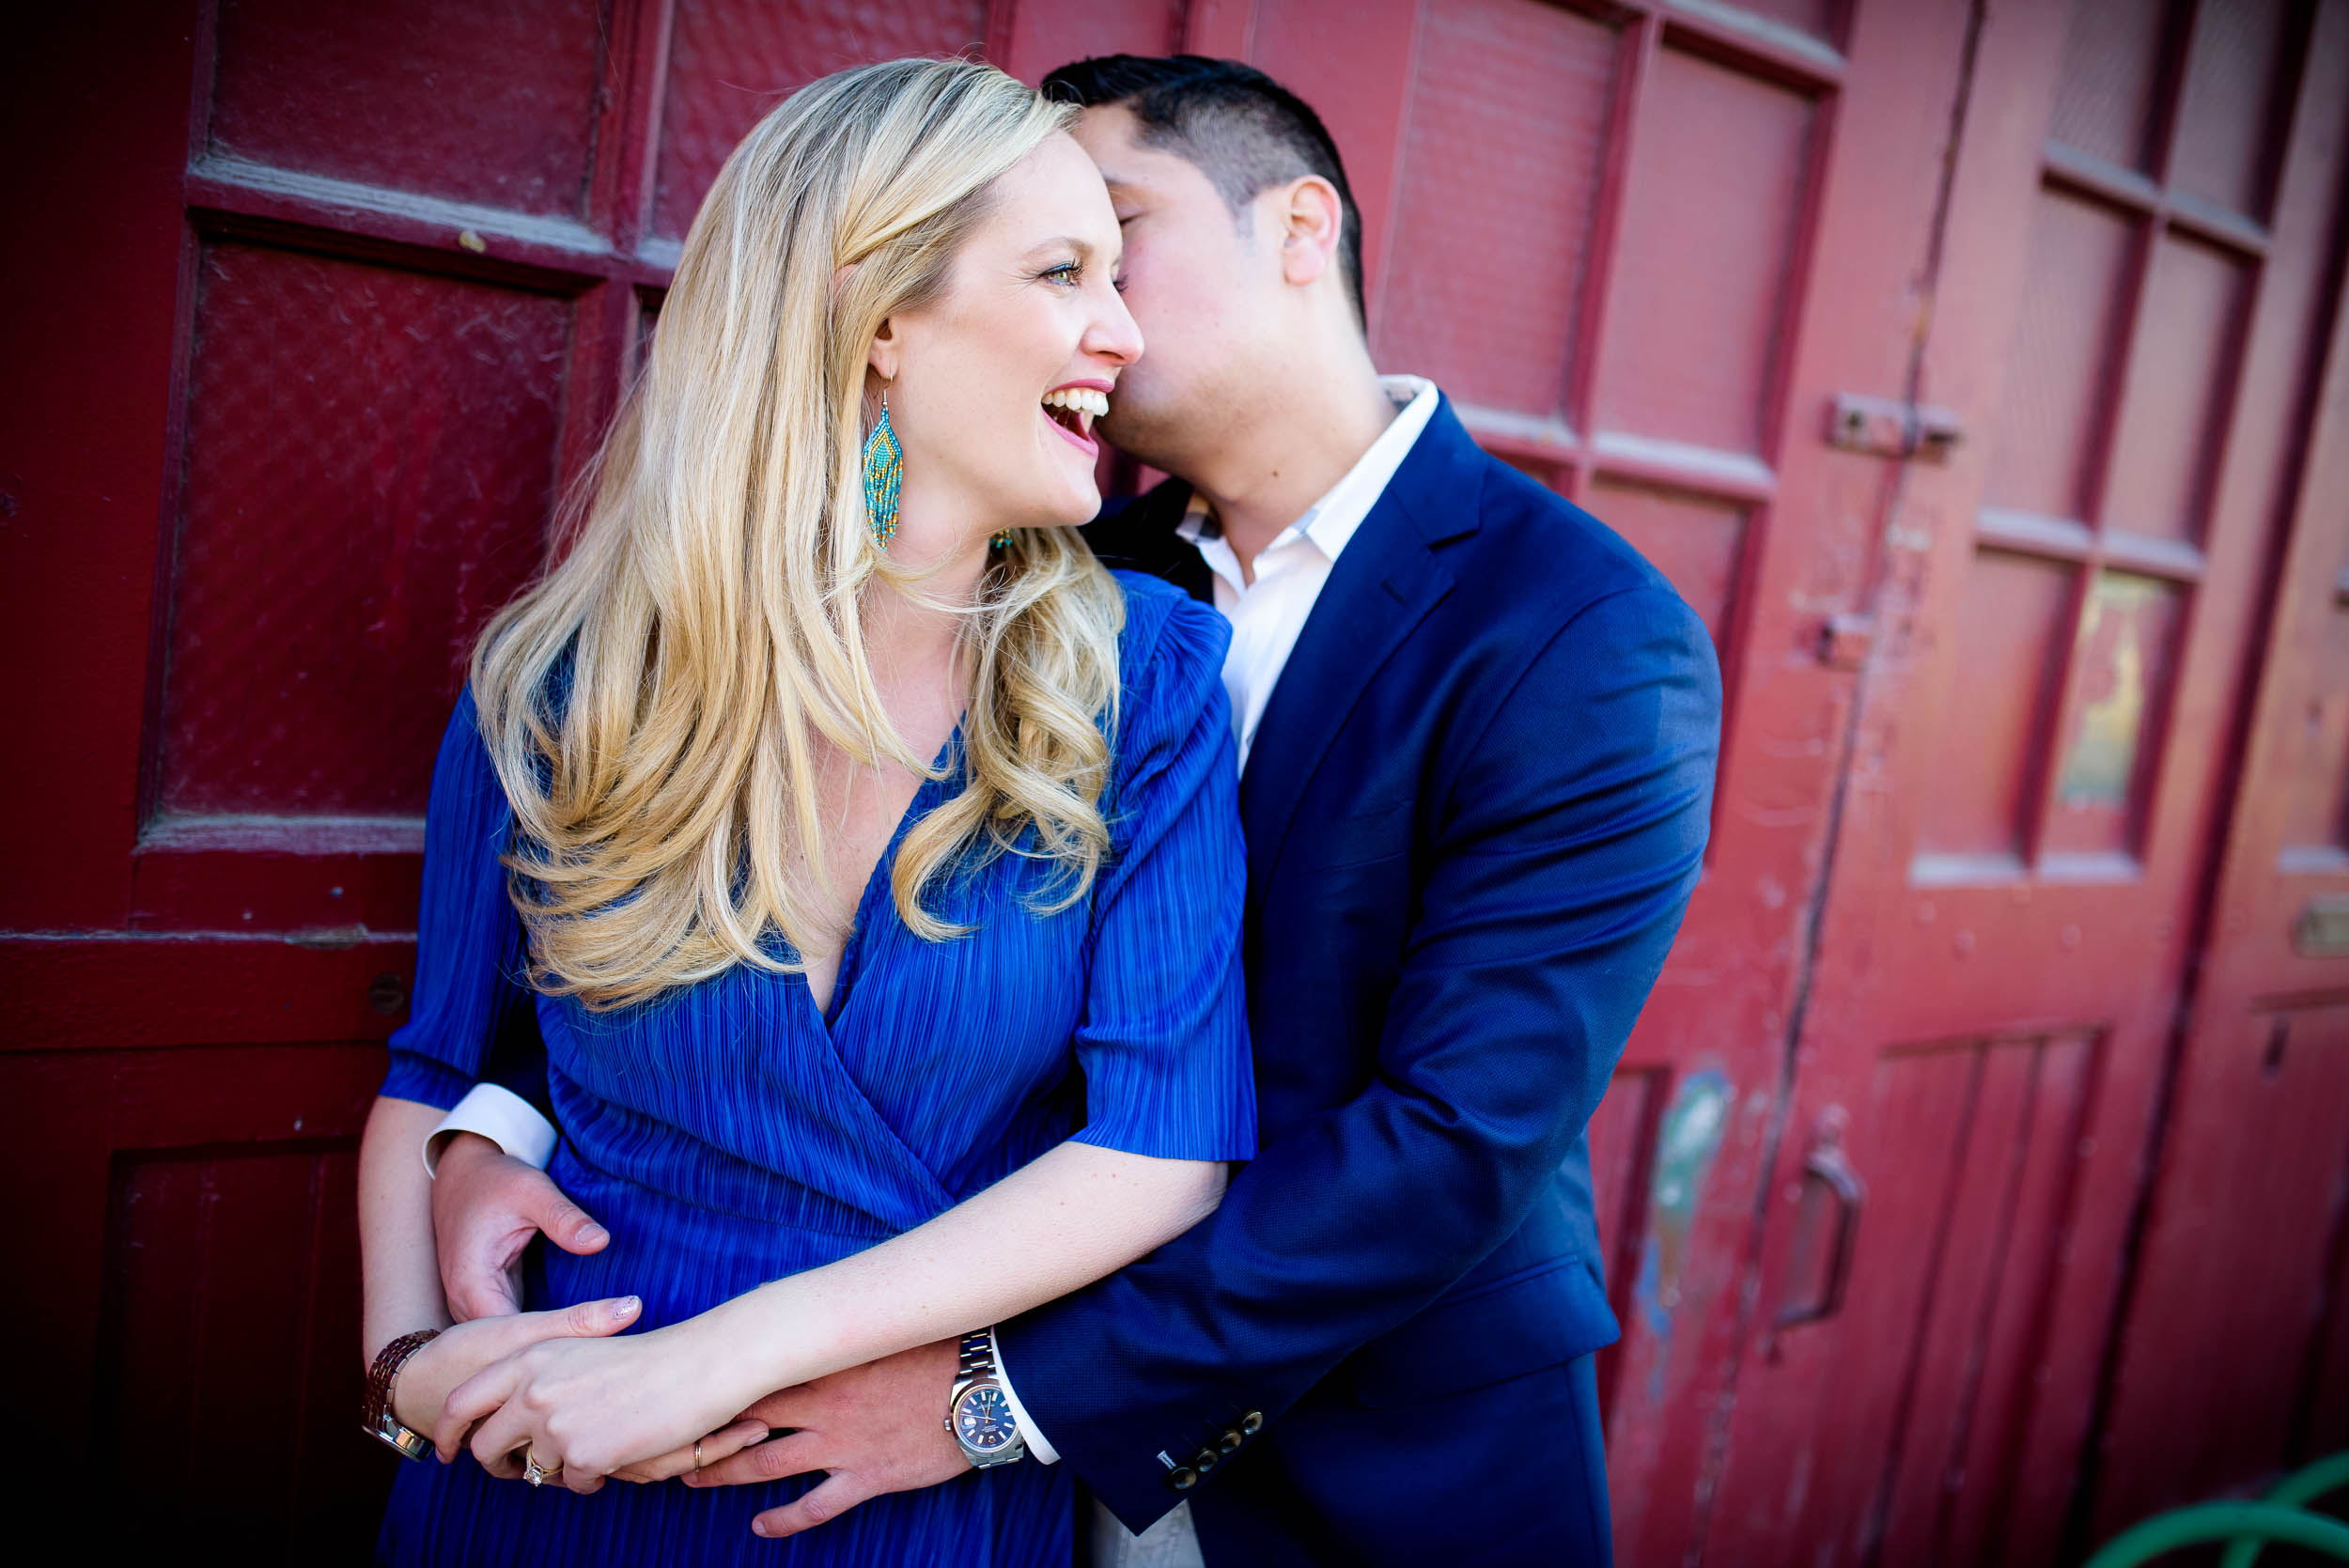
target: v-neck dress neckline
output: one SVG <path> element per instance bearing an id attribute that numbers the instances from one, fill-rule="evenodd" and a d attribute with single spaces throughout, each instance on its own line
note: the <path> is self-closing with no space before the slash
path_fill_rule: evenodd
<path id="1" fill-rule="evenodd" d="M 836 1031 L 855 978 L 853 966 L 868 944 L 864 941 L 878 889 L 892 879 L 899 848 L 911 828 L 933 806 L 932 796 L 944 783 L 952 763 L 958 757 L 965 713 L 956 722 L 931 764 L 936 775 L 922 778 L 866 877 L 851 917 L 850 927 L 843 943 L 829 997 L 823 1006 L 817 1006 L 803 967 L 795 972 L 800 991 L 822 1032 L 837 1045 Z"/>

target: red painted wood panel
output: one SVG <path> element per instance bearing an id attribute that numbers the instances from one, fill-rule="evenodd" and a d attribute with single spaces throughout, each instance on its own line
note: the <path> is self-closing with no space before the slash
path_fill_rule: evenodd
<path id="1" fill-rule="evenodd" d="M 1758 453 L 1771 427 L 1767 414 L 1805 178 L 1811 167 L 1815 110 L 1807 94 L 1668 45 L 1657 53 L 1642 101 L 1625 192 L 1621 253 L 1609 319 L 1610 349 L 1593 418 L 1600 431 L 1684 442 L 1731 454 Z"/>
<path id="2" fill-rule="evenodd" d="M 2083 519 L 2094 479 L 2095 432 L 2107 394 L 2115 337 L 2125 330 L 2135 233 L 2128 213 L 2060 186 L 2038 191 L 2027 218 L 2031 238 L 2028 269 L 2016 312 L 2003 390 L 1991 432 L 1985 503 L 2068 521 Z"/>
<path id="3" fill-rule="evenodd" d="M 2159 1508 L 2172 1496 L 2216 1492 L 2238 1479 L 2282 1469 L 2301 1454 L 2297 1428 L 2321 1390 L 2321 1329 L 2331 1312 L 2349 1154 L 2349 1000 L 2268 1012 L 2251 1012 L 2200 1032 L 2175 1088 L 2192 1121 L 2170 1145 L 2145 1266 L 2135 1282 L 2138 1301 L 2123 1343 L 2124 1420 L 2098 1499 L 2100 1515 L 2114 1528 Z M 2211 1136 L 2214 1124 L 2233 1127 L 2236 1137 Z"/>
<path id="4" fill-rule="evenodd" d="M 2047 125 L 2047 138 L 2129 170 L 2148 169 L 2156 152 L 2156 117 L 2164 63 L 2173 44 L 2170 35 L 2183 8 L 2162 0 L 2075 0 L 2062 47 L 2063 67 Z"/>
<path id="5" fill-rule="evenodd" d="M 1998 695 L 1997 702 L 1952 703 L 1937 726 L 1937 764 L 1921 783 L 1918 855 L 1986 866 L 2000 863 L 2018 867 L 2029 838 L 2040 768 L 2037 740 L 2048 726 L 2059 692 L 2077 570 L 2071 566 L 1986 550 L 1973 560 L 1956 629 L 1960 663 L 1978 691 Z"/>
<path id="6" fill-rule="evenodd" d="M 200 265 L 187 413 L 188 469 L 165 611 L 169 623 L 153 832 L 186 815 L 420 816 L 436 746 L 475 632 L 538 567 L 555 485 L 556 437 L 572 312 L 562 299 L 248 244 L 207 245 Z"/>
<path id="7" fill-rule="evenodd" d="M 2233 396 L 2243 333 L 2258 272 L 2252 259 L 2226 248 L 2170 234 L 2157 241 L 2143 309 L 2159 330 L 2149 334 L 2131 356 L 2104 508 L 2107 525 L 2140 535 L 2201 544 L 2223 424 Z"/>
<path id="8" fill-rule="evenodd" d="M 916 0 L 886 7 L 834 3 L 766 4 L 758 0 L 677 0 L 661 107 L 650 234 L 681 241 L 703 194 L 734 147 L 756 120 L 790 91 L 826 73 L 868 60 L 910 54 L 947 54 L 976 48 L 987 39 L 986 0 Z"/>
<path id="9" fill-rule="evenodd" d="M 1432 8 L 1424 18 L 1416 62 L 1388 270 L 1377 297 L 1377 347 L 1382 357 L 1437 380 L 1456 401 L 1547 420 L 1562 416 L 1578 302 L 1586 278 L 1613 83 L 1624 40 L 1622 26 L 1526 0 L 1476 0 Z"/>
<path id="10" fill-rule="evenodd" d="M 296 0 L 219 0 L 207 145 L 210 156 L 244 160 L 284 174 L 321 176 L 385 191 L 434 195 L 527 214 L 583 217 L 596 128 L 604 7 L 596 0 L 528 0 L 488 7 L 469 0 L 340 0 L 331 8 Z"/>

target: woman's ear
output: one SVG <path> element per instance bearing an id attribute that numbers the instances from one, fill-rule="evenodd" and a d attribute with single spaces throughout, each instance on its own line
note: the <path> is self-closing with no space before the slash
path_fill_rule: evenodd
<path id="1" fill-rule="evenodd" d="M 894 381 L 898 372 L 902 351 L 902 341 L 894 331 L 894 318 L 884 318 L 875 334 L 868 349 L 867 361 L 869 366 L 885 382 Z"/>

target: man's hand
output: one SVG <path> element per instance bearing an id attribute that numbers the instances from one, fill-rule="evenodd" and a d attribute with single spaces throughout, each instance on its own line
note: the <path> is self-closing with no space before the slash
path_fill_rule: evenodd
<path id="1" fill-rule="evenodd" d="M 945 1340 L 768 1395 L 742 1414 L 784 1434 L 683 1477 L 689 1485 L 702 1487 L 766 1481 L 816 1470 L 830 1471 L 828 1478 L 799 1499 L 757 1515 L 752 1529 L 762 1536 L 783 1538 L 823 1523 L 877 1496 L 939 1484 L 971 1467 L 944 1423 L 947 1397 L 958 1369 L 958 1341 Z"/>
<path id="2" fill-rule="evenodd" d="M 532 1234 L 542 1232 L 567 1251 L 583 1256 L 599 1250 L 610 1242 L 609 1233 L 566 1197 L 544 1172 L 505 1153 L 494 1142 L 470 1132 L 454 1134 L 439 1159 L 431 1194 L 432 1221 L 442 1283 L 451 1314 L 458 1323 L 520 1312 L 520 1262 Z"/>

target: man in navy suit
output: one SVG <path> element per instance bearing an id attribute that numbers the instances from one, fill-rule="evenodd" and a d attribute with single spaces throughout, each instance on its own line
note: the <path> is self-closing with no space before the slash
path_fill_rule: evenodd
<path id="1" fill-rule="evenodd" d="M 1314 112 L 1256 71 L 1232 62 L 1118 56 L 1064 68 L 1047 87 L 1085 107 L 1079 137 L 1102 169 L 1125 232 L 1125 294 L 1150 348 L 1123 379 L 1103 428 L 1123 450 L 1175 476 L 1088 531 L 1105 559 L 1159 572 L 1221 607 L 1236 629 L 1225 676 L 1239 733 L 1249 880 L 1245 943 L 1262 1145 L 1208 1220 L 1120 1273 L 996 1329 L 995 1347 L 1031 1461 L 1072 1464 L 1108 1515 L 1091 1528 L 1097 1560 L 1131 1553 L 1126 1531 L 1153 1530 L 1156 1560 L 1271 1563 L 1607 1563 L 1611 1554 L 1593 1354 L 1618 1334 L 1603 1290 L 1585 1131 L 1678 927 L 1705 848 L 1718 738 L 1719 683 L 1707 629 L 1657 572 L 1595 520 L 1479 449 L 1432 384 L 1377 374 L 1364 337 L 1359 225 L 1339 156 Z M 811 1528 L 876 1494 L 945 1480 L 967 1463 L 940 1421 L 957 1357 L 949 1343 L 772 1395 L 753 1412 L 802 1436 L 747 1450 L 693 1479 L 716 1485 L 822 1468 L 830 1479 L 763 1522 L 771 1534 Z M 536 1229 L 574 1249 L 600 1244 L 544 1178 L 477 1137 L 446 1147 L 434 1200 L 446 1277 L 459 1315 L 510 1308 L 500 1272 Z"/>

